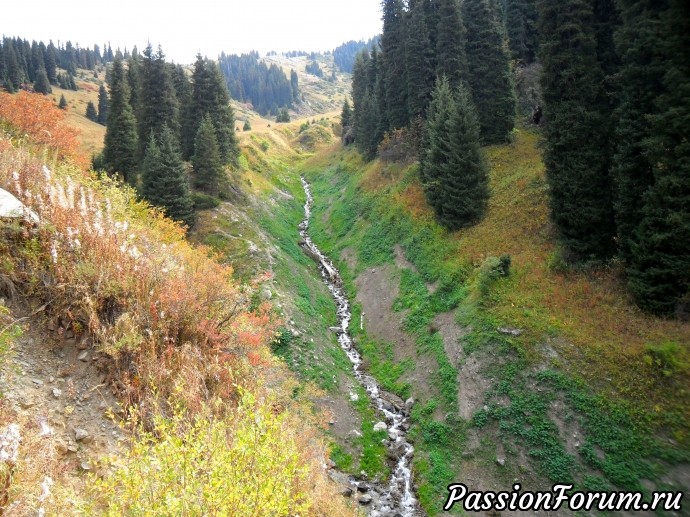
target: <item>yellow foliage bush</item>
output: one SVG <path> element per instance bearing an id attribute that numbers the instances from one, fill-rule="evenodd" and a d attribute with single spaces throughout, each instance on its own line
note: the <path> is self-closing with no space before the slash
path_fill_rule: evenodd
<path id="1" fill-rule="evenodd" d="M 308 468 L 301 456 L 294 428 L 289 425 L 287 414 L 273 414 L 266 403 L 260 403 L 246 391 L 238 407 L 223 419 L 216 419 L 201 413 L 190 423 L 180 412 L 169 420 L 157 415 L 152 433 L 141 429 L 139 437 L 118 464 L 114 474 L 101 480 L 95 478 L 91 489 L 93 500 L 84 510 L 86 514 L 116 516 L 130 515 L 241 516 L 260 515 L 264 516 L 307 515 L 312 505 L 305 491 Z"/>

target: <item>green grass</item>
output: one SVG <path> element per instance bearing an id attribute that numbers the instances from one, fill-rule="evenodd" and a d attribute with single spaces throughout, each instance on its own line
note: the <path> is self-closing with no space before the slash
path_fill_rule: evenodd
<path id="1" fill-rule="evenodd" d="M 566 363 L 559 357 L 548 362 L 550 368 L 537 374 L 536 364 L 542 361 L 538 347 L 545 339 L 560 338 L 592 343 L 598 328 L 593 319 L 611 322 L 621 302 L 606 306 L 612 294 L 593 292 L 597 305 L 586 299 L 598 283 L 612 281 L 600 273 L 583 272 L 569 278 L 549 271 L 546 263 L 552 246 L 545 224 L 545 186 L 532 135 L 522 135 L 516 145 L 488 149 L 492 163 L 493 207 L 485 223 L 453 237 L 441 229 L 419 203 L 415 167 L 387 169 L 376 162 L 368 167 L 349 151 L 320 161 L 319 166 L 305 171 L 313 187 L 316 203 L 311 229 L 314 240 L 338 264 L 351 300 L 356 296 L 354 280 L 362 270 L 394 261 L 393 247 L 399 243 L 416 269 L 400 271 L 400 293 L 393 308 L 405 312 L 404 329 L 417 340 L 417 353 L 434 357 L 439 369 L 434 378 L 435 398 L 418 402 L 412 417 L 416 453 L 415 470 L 421 504 L 432 515 L 437 513 L 446 494 L 445 486 L 459 477 L 466 425 L 495 429 L 509 454 L 523 447 L 532 467 L 543 478 L 556 481 L 572 480 L 579 487 L 639 488 L 641 479 L 659 479 L 660 466 L 689 460 L 686 451 L 654 437 L 663 423 L 683 437 L 682 409 L 672 409 L 683 398 L 667 400 L 653 412 L 648 404 L 637 404 L 638 392 L 628 400 L 599 394 L 587 378 L 591 373 L 576 355 L 568 357 L 574 370 L 559 369 Z M 428 330 L 436 315 L 456 308 L 458 322 L 473 329 L 461 342 L 466 355 L 486 351 L 500 358 L 486 374 L 496 382 L 486 395 L 487 411 L 480 410 L 470 422 L 457 421 L 457 370 L 447 359 L 441 336 Z M 656 368 L 658 379 L 667 379 L 663 390 L 676 397 L 668 388 L 681 381 L 687 363 L 677 346 L 661 344 L 645 346 L 644 368 Z M 372 343 L 362 331 L 354 329 L 358 345 L 379 383 L 396 392 L 395 375 L 401 372 L 384 345 Z M 579 422 L 584 433 L 577 456 L 569 454 L 549 413 L 551 402 L 560 399 Z M 614 366 L 607 372 L 609 358 L 599 357 L 592 371 L 613 376 L 615 386 L 629 386 L 633 377 Z M 357 264 L 353 272 L 337 260 L 345 247 L 357 251 Z M 509 276 L 497 274 L 498 257 L 510 252 L 513 264 Z M 509 337 L 496 332 L 500 326 L 518 326 L 524 330 L 522 337 Z M 651 322 L 652 332 L 664 332 L 665 322 Z M 438 291 L 429 295 L 425 284 L 438 281 Z M 592 358 L 591 352 L 601 348 L 593 343 L 580 357 Z M 357 321 L 362 308 L 353 304 L 353 321 Z M 633 312 L 632 328 L 638 328 L 641 319 Z M 612 336 L 608 329 L 602 337 L 610 344 Z M 498 398 L 510 400 L 506 407 L 498 403 Z M 433 418 L 439 411 L 447 417 Z M 661 397 L 652 390 L 656 403 Z"/>

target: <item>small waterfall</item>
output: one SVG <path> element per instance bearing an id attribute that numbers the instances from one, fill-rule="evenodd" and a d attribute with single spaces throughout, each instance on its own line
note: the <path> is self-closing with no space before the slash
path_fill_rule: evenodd
<path id="1" fill-rule="evenodd" d="M 409 428 L 408 415 L 409 408 L 399 407 L 384 398 L 384 394 L 373 377 L 361 370 L 362 359 L 355 347 L 348 331 L 352 316 L 349 302 L 345 294 L 339 272 L 333 264 L 312 241 L 308 233 L 308 229 L 313 203 L 313 198 L 310 186 L 305 179 L 301 178 L 306 197 L 304 220 L 299 225 L 301 240 L 300 244 L 308 255 L 316 261 L 322 276 L 336 303 L 339 326 L 338 335 L 338 342 L 347 355 L 352 364 L 355 377 L 368 393 L 375 407 L 387 425 L 388 435 L 387 446 L 397 461 L 387 485 L 359 481 L 359 486 L 365 485 L 366 490 L 375 492 L 381 497 L 376 507 L 370 507 L 371 513 L 378 512 L 374 515 L 412 517 L 421 514 L 412 490 L 411 462 L 415 448 L 405 439 Z"/>

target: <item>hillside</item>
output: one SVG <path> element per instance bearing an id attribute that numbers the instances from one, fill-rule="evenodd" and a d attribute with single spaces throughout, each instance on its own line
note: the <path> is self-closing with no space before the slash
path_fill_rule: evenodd
<path id="1" fill-rule="evenodd" d="M 217 513 L 225 515 L 284 513 L 347 515 L 352 513 L 323 472 L 325 449 L 316 431 L 318 423 L 306 406 L 290 397 L 296 382 L 268 350 L 282 318 L 261 299 L 262 275 L 253 275 L 240 283 L 229 266 L 220 266 L 204 248 L 192 248 L 178 225 L 163 217 L 161 212 L 137 200 L 134 191 L 91 173 L 63 112 L 42 96 L 21 92 L 14 96 L 0 93 L 0 185 L 29 206 L 41 220 L 37 228 L 3 218 L 0 317 L 2 463 L 0 467 L 0 502 L 7 515 L 135 514 L 144 511 L 156 515 Z"/>
<path id="2" fill-rule="evenodd" d="M 559 262 L 554 231 L 548 218 L 544 172 L 538 148 L 539 135 L 523 129 L 511 145 L 489 147 L 492 199 L 486 220 L 470 229 L 448 234 L 435 223 L 417 180 L 416 165 L 362 161 L 358 154 L 335 143 L 312 151 L 301 146 L 298 123 L 242 136 L 244 166 L 238 177 L 248 198 L 242 205 L 222 207 L 204 216 L 196 237 L 212 245 L 230 261 L 249 259 L 272 269 L 272 291 L 288 321 L 285 341 L 276 351 L 303 380 L 325 390 L 310 397 L 332 413 L 333 459 L 342 470 L 375 476 L 387 473 L 383 450 L 371 439 L 376 417 L 349 397 L 356 387 L 333 334 L 333 305 L 312 264 L 297 247 L 296 228 L 302 217 L 303 192 L 298 177 L 303 173 L 312 184 L 315 198 L 312 237 L 339 268 L 353 304 L 354 334 L 368 370 L 388 389 L 402 398 L 414 397 L 412 436 L 416 446 L 415 475 L 420 501 L 428 514 L 437 514 L 452 481 L 469 480 L 480 489 L 501 489 L 514 478 L 530 489 L 543 489 L 555 482 L 571 481 L 588 491 L 616 487 L 644 490 L 688 486 L 688 324 L 645 315 L 628 299 L 615 263 L 605 270 L 574 269 Z M 510 274 L 501 276 L 496 257 L 510 255 Z"/>
<path id="3" fill-rule="evenodd" d="M 467 483 L 474 490 L 508 490 L 518 481 L 525 490 L 547 490 L 555 483 L 570 483 L 582 491 L 683 490 L 690 485 L 689 322 L 650 315 L 637 308 L 625 286 L 622 262 L 567 263 L 551 219 L 543 152 L 544 132 L 532 126 L 511 131 L 509 143 L 482 147 L 488 162 L 490 196 L 485 217 L 473 226 L 450 232 L 439 225 L 422 187 L 418 162 L 414 158 L 365 160 L 355 148 L 341 146 L 340 106 L 349 89 L 349 75 L 339 74 L 335 84 L 305 73 L 307 58 L 272 55 L 265 59 L 297 72 L 305 101 L 291 111 L 291 123 L 278 123 L 233 100 L 239 148 L 237 164 L 227 168 L 230 189 L 214 209 L 201 210 L 189 234 L 138 199 L 134 190 L 88 171 L 89 155 L 100 149 L 103 129 L 84 118 L 85 103 L 96 98 L 95 80 L 82 78 L 79 92 L 64 91 L 70 110 L 60 113 L 51 100 L 22 92 L 0 103 L 0 186 L 16 195 L 42 218 L 38 228 L 3 225 L 0 282 L 1 439 L 10 442 L 17 428 L 23 439 L 18 458 L 0 469 L 0 507 L 10 503 L 17 514 L 132 514 L 149 510 L 155 515 L 349 515 L 364 507 L 373 515 L 396 515 L 388 503 L 401 503 L 403 493 L 387 484 L 402 456 L 396 446 L 401 437 L 414 445 L 413 488 L 419 514 L 440 515 L 451 482 Z M 338 270 L 337 283 L 350 301 L 350 334 L 363 362 L 356 374 L 342 343 L 343 331 L 323 265 L 304 241 L 306 193 L 302 178 L 310 184 L 314 203 L 307 234 Z M 361 378 L 375 379 L 381 410 L 375 409 Z M 389 431 L 391 407 L 403 416 L 402 434 Z M 319 64 L 328 77 L 331 56 L 320 56 Z M 395 138 L 386 139 L 381 149 L 396 145 Z M 562 510 L 551 515 L 584 515 Z"/>

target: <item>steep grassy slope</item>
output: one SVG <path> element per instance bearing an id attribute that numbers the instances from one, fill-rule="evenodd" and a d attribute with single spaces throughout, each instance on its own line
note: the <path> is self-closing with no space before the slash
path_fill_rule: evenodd
<path id="1" fill-rule="evenodd" d="M 389 275 L 389 288 L 398 290 L 391 310 L 399 311 L 402 329 L 415 338 L 416 352 L 402 361 L 395 359 L 396 342 L 383 346 L 361 331 L 357 338 L 377 377 L 404 396 L 411 392 L 418 400 L 414 416 L 418 447 L 417 468 L 420 496 L 429 514 L 438 512 L 447 483 L 477 472 L 505 489 L 514 477 L 544 489 L 547 481 L 571 481 L 584 488 L 612 487 L 643 488 L 685 485 L 687 469 L 675 465 L 688 459 L 688 351 L 690 324 L 653 318 L 637 311 L 625 295 L 617 265 L 571 271 L 560 260 L 546 208 L 546 186 L 535 134 L 523 130 L 513 145 L 486 149 L 491 165 L 492 198 L 487 218 L 476 227 L 450 234 L 438 227 L 424 201 L 414 166 L 362 162 L 353 151 L 322 153 L 305 167 L 315 192 L 314 238 L 331 257 L 341 257 L 351 296 L 363 300 L 358 294 L 377 271 L 397 265 L 397 273 Z M 409 381 L 419 377 L 409 359 L 432 370 L 430 391 Z M 503 277 L 498 256 L 511 256 L 510 274 Z M 478 399 L 468 411 L 467 393 Z M 355 321 L 359 320 L 363 306 L 355 307 Z M 448 332 L 448 319 L 456 325 L 455 333 Z"/>
<path id="2" fill-rule="evenodd" d="M 17 433 L 24 438 L 14 461 L 0 461 L 0 513 L 9 503 L 16 515 L 208 515 L 260 515 L 264 514 L 345 515 L 353 514 L 323 471 L 326 450 L 316 431 L 312 413 L 293 399 L 298 387 L 285 368 L 268 351 L 281 318 L 259 295 L 260 276 L 247 274 L 243 283 L 234 278 L 232 267 L 220 265 L 208 249 L 191 247 L 181 227 L 136 198 L 135 191 L 88 171 L 72 130 L 63 121 L 65 114 L 44 97 L 22 92 L 16 95 L 0 94 L 0 184 L 37 212 L 41 222 L 36 229 L 0 220 L 0 369 L 4 387 L 11 370 L 32 366 L 11 357 L 23 323 L 31 324 L 32 342 L 22 348 L 34 364 L 52 371 L 30 383 L 40 387 L 35 396 L 63 401 L 58 414 L 44 413 L 44 400 L 26 403 L 22 393 L 0 398 L 0 430 L 5 448 L 8 435 Z M 114 457 L 82 459 L 106 405 L 91 416 L 95 426 L 86 436 L 73 428 L 72 413 L 81 413 L 100 388 L 114 392 L 121 402 L 120 410 L 113 409 L 130 446 L 122 446 Z M 74 376 L 75 370 L 93 369 L 86 387 Z"/>

